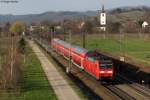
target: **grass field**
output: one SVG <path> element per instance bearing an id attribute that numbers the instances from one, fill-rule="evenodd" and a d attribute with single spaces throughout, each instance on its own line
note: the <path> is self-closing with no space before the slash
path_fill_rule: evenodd
<path id="1" fill-rule="evenodd" d="M 138 62 L 145 63 L 150 65 L 150 35 L 144 35 L 140 37 L 141 36 L 135 35 L 131 35 L 127 34 L 124 36 L 122 35 L 121 37 L 119 34 L 109 35 L 107 34 L 106 36 L 99 34 L 95 34 L 91 35 L 87 35 L 86 38 L 86 48 L 90 50 L 94 50 L 95 49 L 100 50 L 111 53 L 115 55 L 121 55 L 134 60 Z M 73 44 L 76 44 L 82 46 L 82 37 L 78 35 L 73 35 L 72 38 L 73 36 L 72 40 Z"/>
<path id="2" fill-rule="evenodd" d="M 26 59 L 25 70 L 24 69 L 25 74 L 24 72 L 24 77 L 23 90 L 22 95 L 24 98 L 24 100 L 57 100 L 56 95 L 55 95 L 53 90 L 52 89 L 49 85 L 48 81 L 44 73 L 39 60 L 37 58 L 33 52 L 32 54 L 32 50 L 29 50 L 28 55 Z"/>
<path id="3" fill-rule="evenodd" d="M 42 69 L 40 62 L 37 58 L 36 56 L 28 46 L 27 50 L 26 57 L 26 62 L 24 63 L 22 59 L 23 78 L 24 76 L 23 81 L 18 88 L 11 90 L 1 90 L 0 88 L 0 100 L 57 100 L 56 94 L 55 96 L 53 89 L 50 86 L 46 77 Z M 1 52 L 1 55 L 4 54 L 2 55 L 6 54 L 4 48 L 2 47 L 6 47 L 10 44 L 8 42 L 8 45 L 5 44 L 1 45 L 0 50 L 3 50 L 3 52 Z M 7 41 L 9 39 L 2 39 Z M 2 41 L 0 41 L 1 43 L 2 43 Z M 3 44 L 4 42 L 3 40 Z"/>

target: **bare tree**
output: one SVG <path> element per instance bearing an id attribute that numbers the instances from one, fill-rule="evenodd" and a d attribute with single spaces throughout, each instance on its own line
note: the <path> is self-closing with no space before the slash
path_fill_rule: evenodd
<path id="1" fill-rule="evenodd" d="M 150 11 L 146 11 L 143 17 L 145 18 L 142 18 L 146 21 L 149 21 L 150 19 Z"/>
<path id="2" fill-rule="evenodd" d="M 12 45 L 7 47 L 9 48 L 7 48 L 9 52 L 7 53 L 5 53 L 6 59 L 2 66 L 1 77 L 0 87 L 6 89 L 12 89 L 16 88 L 16 87 L 18 83 L 22 78 L 21 63 L 21 58 L 20 54 L 17 50 L 17 39 L 15 38 L 14 37 L 12 41 L 14 42 L 7 41 Z M 14 44 L 11 44 L 12 43 Z"/>

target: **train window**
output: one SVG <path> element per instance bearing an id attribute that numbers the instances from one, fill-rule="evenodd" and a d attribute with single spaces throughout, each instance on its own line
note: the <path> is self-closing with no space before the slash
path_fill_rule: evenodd
<path id="1" fill-rule="evenodd" d="M 104 69 L 108 68 L 112 68 L 114 66 L 111 64 L 102 64 L 101 63 L 100 68 Z"/>

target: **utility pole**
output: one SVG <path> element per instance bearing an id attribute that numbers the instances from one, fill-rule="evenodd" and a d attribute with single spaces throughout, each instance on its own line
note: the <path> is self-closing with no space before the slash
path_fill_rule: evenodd
<path id="1" fill-rule="evenodd" d="M 51 44 L 50 47 L 51 49 L 51 53 L 53 53 L 53 49 L 54 50 L 52 45 L 52 41 L 54 37 L 55 31 L 55 26 L 51 26 L 53 27 L 50 27 L 50 33 L 51 37 L 50 35 L 51 41 L 50 40 Z M 57 48 L 56 51 L 58 51 Z"/>
<path id="2" fill-rule="evenodd" d="M 11 72 L 10 74 L 12 75 L 10 76 L 12 81 L 13 76 L 13 71 L 14 59 L 14 48 L 13 44 L 14 46 L 13 36 L 11 36 L 11 61 L 10 65 L 11 69 L 10 68 Z"/>
<path id="3" fill-rule="evenodd" d="M 123 31 L 124 30 L 120 29 L 120 52 L 122 52 L 123 50 L 122 46 L 123 44 L 122 38 L 123 36 Z M 124 62 L 125 60 L 124 56 L 122 56 L 119 58 L 121 59 L 119 60 Z M 123 52 L 123 53 L 124 53 L 125 52 Z"/>
<path id="4" fill-rule="evenodd" d="M 1 54 L 0 57 L 0 71 L 2 68 L 2 63 Z"/>
<path id="5" fill-rule="evenodd" d="M 82 33 L 82 47 L 85 48 L 86 46 L 86 33 L 85 29 L 84 25 L 85 27 L 85 23 L 86 22 L 82 21 L 79 27 L 81 29 Z"/>
<path id="6" fill-rule="evenodd" d="M 50 35 L 51 39 L 50 38 L 51 42 L 51 44 L 54 36 L 55 28 L 54 26 L 50 28 L 50 33 L 51 37 Z M 52 47 L 51 46 L 51 48 L 52 48 Z"/>
<path id="7" fill-rule="evenodd" d="M 48 29 L 50 30 L 50 40 L 52 44 L 52 36 L 53 34 L 52 35 L 52 31 L 53 33 L 52 28 Z"/>
<path id="8" fill-rule="evenodd" d="M 2 68 L 2 58 L 0 53 L 0 71 Z M 0 45 L 1 46 L 1 42 Z M 1 48 L 2 47 L 0 47 L 0 48 Z"/>
<path id="9" fill-rule="evenodd" d="M 72 65 L 72 56 L 71 51 L 72 39 L 72 33 L 73 32 L 69 31 L 69 40 L 70 44 L 69 49 L 69 67 L 66 68 L 66 72 L 68 75 L 71 71 Z"/>
<path id="10" fill-rule="evenodd" d="M 0 53 L 0 71 L 2 69 L 2 58 Z M 0 48 L 1 48 L 1 41 L 0 41 Z M 0 36 L 0 40 L 2 37 Z M 1 33 L 1 30 L 0 30 L 0 33 Z M 0 35 L 1 35 L 1 34 Z"/>
<path id="11" fill-rule="evenodd" d="M 82 37 L 83 48 L 87 47 L 86 46 L 86 34 L 84 30 L 83 32 L 83 37 L 82 35 L 83 39 Z"/>
<path id="12" fill-rule="evenodd" d="M 62 24 L 63 34 L 63 38 L 65 42 L 66 40 L 66 30 L 64 26 L 65 26 L 65 21 L 63 21 Z"/>

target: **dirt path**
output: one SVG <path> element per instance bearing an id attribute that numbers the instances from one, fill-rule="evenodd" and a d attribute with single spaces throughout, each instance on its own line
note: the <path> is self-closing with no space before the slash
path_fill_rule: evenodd
<path id="1" fill-rule="evenodd" d="M 40 61 L 42 65 L 43 69 L 46 74 L 47 77 L 50 84 L 54 90 L 59 100 L 80 100 L 80 98 L 78 96 L 67 82 L 60 74 L 54 66 L 42 52 L 39 48 L 33 41 L 29 41 L 29 43 L 35 53 Z"/>

